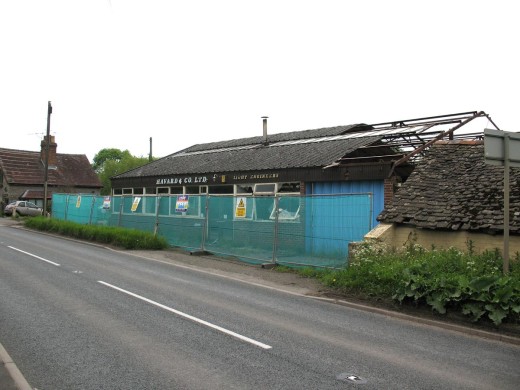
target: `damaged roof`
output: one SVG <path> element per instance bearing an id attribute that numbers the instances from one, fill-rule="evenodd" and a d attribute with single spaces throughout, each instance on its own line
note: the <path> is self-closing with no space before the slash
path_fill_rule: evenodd
<path id="1" fill-rule="evenodd" d="M 296 168 L 324 167 L 336 161 L 360 148 L 378 142 L 382 137 L 374 136 L 366 136 L 362 133 L 356 133 L 357 125 L 350 125 L 269 135 L 266 143 L 262 136 L 195 145 L 135 169 L 113 177 L 117 179 L 121 178 L 155 176 L 178 174 L 194 174 L 212 172 L 218 173 L 222 172 L 264 170 Z"/>
<path id="2" fill-rule="evenodd" d="M 426 156 L 418 165 L 408 179 L 397 192 L 391 205 L 385 208 L 378 218 L 380 222 L 403 224 L 421 228 L 456 231 L 476 231 L 490 233 L 501 233 L 503 229 L 503 180 L 504 172 L 503 168 L 485 163 L 484 156 L 484 145 L 482 141 L 438 141 L 428 152 Z M 511 168 L 510 175 L 510 234 L 520 234 L 520 168 Z"/>
<path id="3" fill-rule="evenodd" d="M 43 185 L 45 169 L 39 152 L 0 148 L 0 167 L 7 182 L 12 185 Z M 55 155 L 57 159 L 56 169 L 49 169 L 48 174 L 48 185 L 55 186 L 92 187 L 101 188 L 102 184 L 92 168 L 88 159 L 85 155 L 75 154 L 58 154 Z"/>
<path id="4" fill-rule="evenodd" d="M 436 140 L 446 137 L 461 139 L 480 137 L 479 133 L 455 135 L 455 131 L 476 118 L 485 117 L 492 122 L 490 117 L 484 112 L 472 111 L 461 113 L 404 120 L 369 125 L 365 123 L 267 135 L 267 140 L 260 136 L 194 145 L 143 166 L 110 178 L 117 179 L 174 175 L 238 172 L 295 168 L 332 168 L 353 163 L 376 162 L 386 161 L 393 164 L 392 171 L 399 168 L 407 177 L 415 162 L 422 158 L 424 152 Z"/>

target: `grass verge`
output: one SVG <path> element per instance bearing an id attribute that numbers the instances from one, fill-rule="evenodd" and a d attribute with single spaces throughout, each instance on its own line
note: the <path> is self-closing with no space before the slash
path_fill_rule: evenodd
<path id="1" fill-rule="evenodd" d="M 63 221 L 50 218 L 39 217 L 25 219 L 24 223 L 26 227 L 37 230 L 50 232 L 65 236 L 121 247 L 127 249 L 137 249 L 158 250 L 168 248 L 168 243 L 164 238 L 159 236 L 155 236 L 151 233 L 138 230 L 116 227 L 88 225 L 84 225 L 68 221 Z"/>

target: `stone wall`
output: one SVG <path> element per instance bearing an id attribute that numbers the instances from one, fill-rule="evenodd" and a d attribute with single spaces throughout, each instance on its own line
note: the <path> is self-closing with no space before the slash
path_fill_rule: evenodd
<path id="1" fill-rule="evenodd" d="M 497 247 L 502 253 L 503 249 L 503 235 L 492 235 L 480 233 L 474 233 L 466 231 L 439 231 L 427 229 L 420 229 L 392 224 L 386 224 L 382 223 L 365 235 L 365 240 L 379 240 L 397 249 L 403 248 L 410 244 L 416 243 L 427 249 L 431 249 L 433 244 L 436 249 L 453 247 L 467 252 L 470 240 L 474 251 L 480 253 L 486 250 L 493 250 Z M 509 247 L 510 259 L 515 259 L 520 253 L 520 236 L 516 235 L 512 235 L 509 239 Z"/>

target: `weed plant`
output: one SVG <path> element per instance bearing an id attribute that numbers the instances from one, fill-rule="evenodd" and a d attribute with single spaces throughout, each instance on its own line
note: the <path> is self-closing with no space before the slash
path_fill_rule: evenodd
<path id="1" fill-rule="evenodd" d="M 318 278 L 326 285 L 334 288 L 340 292 L 366 296 L 375 298 L 392 299 L 402 304 L 419 306 L 426 305 L 436 312 L 444 314 L 448 311 L 459 312 L 470 317 L 474 321 L 492 321 L 496 326 L 505 321 L 520 323 L 520 254 L 516 254 L 516 258 L 511 260 L 511 269 L 508 275 L 502 275 L 502 259 L 499 249 L 476 254 L 470 241 L 467 252 L 463 252 L 453 248 L 439 251 L 433 247 L 428 251 L 413 242 L 402 251 L 397 251 L 380 243 L 362 243 L 356 250 L 348 268 L 322 271 L 308 268 L 298 271 L 304 276 Z"/>
<path id="2" fill-rule="evenodd" d="M 118 246 L 127 249 L 147 249 L 156 250 L 168 248 L 168 243 L 163 237 L 155 236 L 151 233 L 137 230 L 117 227 L 84 225 L 68 221 L 63 221 L 50 218 L 40 217 L 25 219 L 25 226 L 34 229 L 42 231 L 46 231 L 74 238 Z"/>

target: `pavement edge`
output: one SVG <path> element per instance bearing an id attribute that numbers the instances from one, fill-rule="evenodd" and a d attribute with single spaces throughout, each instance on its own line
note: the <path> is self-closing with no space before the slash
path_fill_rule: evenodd
<path id="1" fill-rule="evenodd" d="M 17 389 L 22 390 L 33 390 L 21 372 L 11 358 L 0 342 L 0 362 L 6 369 L 9 374 L 13 380 Z"/>

